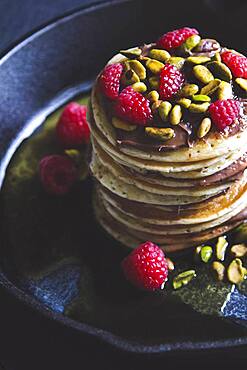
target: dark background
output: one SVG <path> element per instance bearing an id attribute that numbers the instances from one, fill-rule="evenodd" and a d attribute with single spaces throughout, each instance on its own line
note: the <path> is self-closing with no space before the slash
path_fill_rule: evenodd
<path id="1" fill-rule="evenodd" d="M 71 370 L 84 369 L 126 369 L 130 370 L 152 368 L 150 369 L 191 368 L 203 369 L 210 366 L 214 369 L 242 366 L 247 357 L 245 352 L 247 348 L 237 348 L 230 350 L 194 354 L 188 353 L 162 358 L 148 358 L 144 360 L 136 356 L 128 356 L 112 350 L 104 345 L 87 338 L 82 338 L 81 334 L 77 334 L 43 318 L 37 313 L 17 302 L 4 291 L 0 289 L 0 362 L 6 370 L 12 370 L 67 369 Z M 53 19 L 86 5 L 105 1 L 79 0 L 0 0 L 0 50 L 1 54 L 12 47 L 19 39 L 39 28 Z M 234 24 L 239 30 L 239 44 L 243 45 L 243 25 L 246 25 L 246 2 L 241 0 L 229 1 L 210 1 L 205 1 L 210 9 L 214 8 L 219 13 L 219 24 L 224 17 L 224 23 Z M 155 6 L 155 0 L 153 0 L 151 6 Z"/>

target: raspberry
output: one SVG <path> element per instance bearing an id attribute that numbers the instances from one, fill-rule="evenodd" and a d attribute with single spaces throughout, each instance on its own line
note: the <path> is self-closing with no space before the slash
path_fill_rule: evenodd
<path id="1" fill-rule="evenodd" d="M 167 63 L 163 69 L 162 69 L 160 74 L 159 91 L 161 99 L 164 100 L 171 97 L 177 93 L 180 89 L 182 85 L 184 82 L 184 77 L 182 73 L 180 72 L 176 66 L 168 64 Z"/>
<path id="2" fill-rule="evenodd" d="M 138 92 L 134 91 L 134 89 L 129 86 L 124 89 L 120 94 L 117 100 L 114 108 L 116 116 L 126 121 L 136 124 L 144 126 L 150 122 L 153 118 L 149 100 L 146 99 L 143 95 Z"/>
<path id="3" fill-rule="evenodd" d="M 209 109 L 210 115 L 214 123 L 218 129 L 219 131 L 224 130 L 227 126 L 231 125 L 234 121 L 239 115 L 240 111 L 240 103 L 237 101 L 232 99 L 228 99 L 226 100 L 218 100 L 210 105 Z"/>
<path id="4" fill-rule="evenodd" d="M 72 160 L 64 155 L 50 155 L 43 158 L 40 162 L 39 167 L 39 171 L 41 182 L 43 186 L 47 193 L 55 195 L 63 195 L 67 193 L 71 188 L 77 178 L 77 170 Z"/>
<path id="5" fill-rule="evenodd" d="M 168 265 L 163 252 L 158 246 L 151 242 L 147 241 L 134 250 L 123 260 L 121 265 L 125 276 L 132 284 L 141 289 L 153 291 L 154 290 L 163 288 L 168 276 Z"/>
<path id="6" fill-rule="evenodd" d="M 223 61 L 230 69 L 235 77 L 247 78 L 247 58 L 244 56 L 236 54 L 230 51 L 226 51 L 221 54 L 221 56 Z"/>
<path id="7" fill-rule="evenodd" d="M 118 63 L 116 64 L 112 64 L 105 67 L 101 74 L 99 78 L 99 83 L 102 91 L 106 97 L 113 100 L 117 98 L 119 94 L 120 84 L 120 80 L 123 69 L 123 68 L 122 64 Z"/>
<path id="8" fill-rule="evenodd" d="M 58 140 L 64 148 L 76 148 L 84 143 L 88 143 L 90 135 L 90 130 L 86 118 L 86 110 L 87 110 L 86 106 L 82 106 L 75 102 L 71 102 L 65 107 L 61 116 L 57 124 L 56 131 Z"/>
<path id="9" fill-rule="evenodd" d="M 179 47 L 186 39 L 195 34 L 198 34 L 198 31 L 193 28 L 186 27 L 172 31 L 169 32 L 160 37 L 157 42 L 157 47 L 168 50 Z"/>

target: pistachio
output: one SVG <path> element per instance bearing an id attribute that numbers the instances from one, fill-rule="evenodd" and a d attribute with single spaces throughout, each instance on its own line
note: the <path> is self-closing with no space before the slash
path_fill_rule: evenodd
<path id="1" fill-rule="evenodd" d="M 154 77 L 150 77 L 149 79 L 149 83 L 152 89 L 157 90 L 159 87 L 159 78 L 155 76 Z"/>
<path id="2" fill-rule="evenodd" d="M 213 73 L 214 77 L 221 79 L 228 82 L 231 81 L 232 77 L 232 74 L 230 70 L 224 63 L 217 61 L 213 61 L 207 64 L 207 68 Z"/>
<path id="3" fill-rule="evenodd" d="M 181 69 L 183 67 L 185 60 L 184 58 L 180 57 L 172 57 L 168 59 L 167 62 L 168 63 L 174 65 L 179 69 Z"/>
<path id="4" fill-rule="evenodd" d="M 247 247 L 246 245 L 242 243 L 243 244 L 236 244 L 231 247 L 231 253 L 236 257 L 243 257 L 247 255 Z"/>
<path id="5" fill-rule="evenodd" d="M 141 51 L 142 52 L 140 48 L 136 47 L 133 47 L 135 48 L 131 48 L 126 50 L 120 50 L 120 53 L 126 57 L 129 58 L 135 58 L 141 55 Z"/>
<path id="6" fill-rule="evenodd" d="M 147 91 L 147 85 L 146 87 L 145 83 L 141 82 L 137 82 L 132 85 L 131 86 L 136 92 L 143 93 Z"/>
<path id="7" fill-rule="evenodd" d="M 137 74 L 140 80 L 145 80 L 146 78 L 146 70 L 145 68 L 140 61 L 136 60 L 129 60 L 128 63 L 129 67 Z"/>
<path id="8" fill-rule="evenodd" d="M 207 102 L 203 102 L 205 103 L 199 104 L 192 103 L 189 107 L 189 111 L 192 113 L 205 113 L 208 109 L 210 105 L 211 104 Z"/>
<path id="9" fill-rule="evenodd" d="M 133 131 L 138 127 L 135 125 L 133 125 L 128 122 L 125 121 L 117 117 L 113 117 L 112 120 L 112 124 L 115 128 L 120 129 L 126 131 Z"/>
<path id="10" fill-rule="evenodd" d="M 169 120 L 172 125 L 178 125 L 180 123 L 182 116 L 182 110 L 180 105 L 176 104 L 172 109 L 169 117 Z"/>
<path id="11" fill-rule="evenodd" d="M 174 136 L 174 130 L 171 128 L 167 128 L 149 127 L 145 127 L 145 133 L 149 136 L 155 139 L 162 141 L 166 141 L 172 139 Z"/>
<path id="12" fill-rule="evenodd" d="M 236 78 L 235 82 L 244 90 L 247 91 L 247 79 L 241 78 Z"/>
<path id="13" fill-rule="evenodd" d="M 219 100 L 224 100 L 232 98 L 233 92 L 232 94 L 232 89 L 231 84 L 225 81 L 222 81 L 220 85 L 219 84 L 218 93 L 217 91 Z"/>
<path id="14" fill-rule="evenodd" d="M 211 60 L 209 57 L 203 56 L 191 56 L 187 58 L 186 61 L 193 64 L 203 64 Z"/>
<path id="15" fill-rule="evenodd" d="M 198 138 L 202 138 L 205 137 L 210 130 L 211 126 L 211 119 L 207 117 L 203 119 L 200 124 L 198 128 L 197 134 Z"/>
<path id="16" fill-rule="evenodd" d="M 195 84 L 185 84 L 180 91 L 179 94 L 182 97 L 189 97 L 194 95 L 199 91 L 199 87 Z"/>
<path id="17" fill-rule="evenodd" d="M 220 45 L 216 40 L 212 39 L 201 39 L 201 40 L 198 45 L 194 48 L 193 52 L 205 53 L 218 50 L 220 47 Z"/>
<path id="18" fill-rule="evenodd" d="M 156 49 L 151 49 L 149 53 L 149 56 L 153 59 L 163 62 L 166 62 L 171 56 L 168 51 L 164 50 Z"/>
<path id="19" fill-rule="evenodd" d="M 195 270 L 189 270 L 185 271 L 176 276 L 173 280 L 173 287 L 175 290 L 181 288 L 183 286 L 188 284 L 196 275 L 196 274 Z"/>
<path id="20" fill-rule="evenodd" d="M 226 249 L 228 245 L 228 243 L 225 237 L 224 236 L 220 236 L 217 241 L 216 248 L 216 256 L 218 260 L 223 261 L 224 261 Z"/>
<path id="21" fill-rule="evenodd" d="M 149 59 L 146 63 L 146 67 L 154 74 L 159 74 L 164 67 L 164 64 L 161 62 L 153 59 Z"/>
<path id="22" fill-rule="evenodd" d="M 192 98 L 195 102 L 210 102 L 211 100 L 211 98 L 210 97 L 206 95 L 199 94 L 197 95 L 193 95 Z"/>
<path id="23" fill-rule="evenodd" d="M 79 150 L 75 149 L 67 149 L 63 152 L 72 159 L 75 163 L 79 165 L 80 164 L 79 162 L 81 158 L 81 152 Z"/>
<path id="24" fill-rule="evenodd" d="M 154 115 L 156 113 L 159 107 L 162 102 L 162 100 L 158 100 L 154 102 L 153 103 L 151 107 L 151 109 Z"/>
<path id="25" fill-rule="evenodd" d="M 162 121 L 166 122 L 168 120 L 168 116 L 172 108 L 172 104 L 170 102 L 166 101 L 162 101 L 158 108 L 160 117 L 161 117 Z"/>
<path id="26" fill-rule="evenodd" d="M 221 82 L 219 79 L 214 79 L 214 80 L 210 82 L 201 89 L 200 94 L 205 95 L 209 95 L 209 96 L 213 94 L 218 88 Z"/>
<path id="27" fill-rule="evenodd" d="M 169 271 L 173 271 L 175 267 L 174 263 L 171 259 L 166 257 L 167 265 L 168 265 L 168 269 Z"/>
<path id="28" fill-rule="evenodd" d="M 150 58 L 146 56 L 142 56 L 142 54 L 138 59 L 142 62 L 146 63 L 149 59 L 150 61 Z"/>
<path id="29" fill-rule="evenodd" d="M 213 254 L 213 250 L 211 246 L 202 246 L 200 253 L 200 257 L 202 262 L 207 263 L 209 262 Z"/>
<path id="30" fill-rule="evenodd" d="M 195 34 L 187 38 L 185 42 L 182 45 L 183 50 L 185 51 L 189 51 L 196 47 L 199 43 L 201 39 L 202 38 L 198 35 Z"/>
<path id="31" fill-rule="evenodd" d="M 225 273 L 225 267 L 222 263 L 218 261 L 214 261 L 212 264 L 212 267 L 215 272 L 216 272 L 218 280 L 221 281 L 223 281 Z"/>
<path id="32" fill-rule="evenodd" d="M 153 90 L 149 92 L 147 96 L 147 99 L 152 102 L 154 102 L 158 100 L 159 100 L 159 93 L 155 90 Z"/>
<path id="33" fill-rule="evenodd" d="M 247 223 L 243 223 L 234 230 L 234 242 L 236 243 L 240 243 L 247 242 Z"/>
<path id="34" fill-rule="evenodd" d="M 197 65 L 193 67 L 193 72 L 196 78 L 201 82 L 205 84 L 209 83 L 210 81 L 214 80 L 214 76 L 213 75 L 209 70 L 208 68 L 202 65 Z"/>
<path id="35" fill-rule="evenodd" d="M 213 61 L 221 62 L 221 56 L 219 52 L 216 52 L 212 58 L 210 59 Z"/>
<path id="36" fill-rule="evenodd" d="M 237 258 L 235 258 L 230 264 L 228 267 L 227 272 L 227 276 L 229 281 L 234 284 L 238 284 L 243 281 L 246 275 L 246 269 L 243 267 L 241 259 Z"/>
<path id="37" fill-rule="evenodd" d="M 178 104 L 185 108 L 188 108 L 190 106 L 191 102 L 191 100 L 187 98 L 180 98 L 177 102 Z"/>
<path id="38" fill-rule="evenodd" d="M 131 85 L 135 83 L 140 81 L 140 80 L 138 76 L 132 69 L 128 69 L 122 76 L 121 81 L 124 85 Z"/>

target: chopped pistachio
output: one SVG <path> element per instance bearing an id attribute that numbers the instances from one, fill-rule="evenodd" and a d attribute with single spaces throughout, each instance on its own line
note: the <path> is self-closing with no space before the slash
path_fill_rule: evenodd
<path id="1" fill-rule="evenodd" d="M 242 243 L 240 244 L 236 244 L 231 247 L 231 253 L 236 257 L 243 257 L 247 255 L 247 248 L 246 244 Z"/>
<path id="2" fill-rule="evenodd" d="M 245 91 L 247 91 L 247 79 L 241 78 L 236 78 L 235 82 Z"/>
<path id="3" fill-rule="evenodd" d="M 229 281 L 234 284 L 238 284 L 243 281 L 246 275 L 246 269 L 243 267 L 242 262 L 239 258 L 235 258 L 230 264 L 228 267 L 227 272 L 227 276 Z"/>
<path id="4" fill-rule="evenodd" d="M 193 64 L 203 64 L 211 60 L 209 57 L 203 56 L 191 56 L 187 58 L 186 61 Z"/>
<path id="5" fill-rule="evenodd" d="M 151 101 L 152 102 L 158 101 L 159 99 L 159 93 L 155 90 L 153 90 L 149 92 L 147 96 L 147 99 Z"/>
<path id="6" fill-rule="evenodd" d="M 146 87 L 145 83 L 141 82 L 137 82 L 132 85 L 131 86 L 136 92 L 143 93 L 147 91 L 147 85 Z"/>
<path id="7" fill-rule="evenodd" d="M 136 60 L 129 60 L 128 63 L 129 67 L 137 74 L 140 80 L 145 80 L 146 78 L 146 70 L 145 68 L 140 61 Z"/>
<path id="8" fill-rule="evenodd" d="M 167 265 L 168 265 L 168 269 L 169 271 L 173 271 L 175 267 L 174 263 L 171 259 L 166 257 Z"/>
<path id="9" fill-rule="evenodd" d="M 197 95 L 193 95 L 192 98 L 195 102 L 210 102 L 211 100 L 211 98 L 210 97 L 206 95 L 199 94 Z"/>
<path id="10" fill-rule="evenodd" d="M 205 103 L 198 104 L 192 103 L 189 108 L 189 111 L 193 113 L 205 113 L 208 109 L 210 105 L 210 103 L 204 102 Z"/>
<path id="11" fill-rule="evenodd" d="M 207 263 L 209 262 L 212 257 L 213 253 L 213 250 L 211 246 L 202 246 L 200 253 L 200 257 L 202 262 Z"/>
<path id="12" fill-rule="evenodd" d="M 225 267 L 222 263 L 218 261 L 214 261 L 212 264 L 212 267 L 213 269 L 216 273 L 219 281 L 222 281 L 224 279 L 225 271 Z"/>
<path id="13" fill-rule="evenodd" d="M 166 122 L 168 120 L 168 116 L 172 108 L 172 104 L 170 102 L 166 101 L 162 101 L 159 106 L 158 111 L 159 109 L 159 114 L 162 120 L 162 121 Z"/>
<path id="14" fill-rule="evenodd" d="M 174 136 L 174 131 L 172 128 L 168 128 L 150 127 L 145 127 L 145 133 L 149 136 L 155 139 L 162 141 L 166 141 L 172 139 Z"/>
<path id="15" fill-rule="evenodd" d="M 181 89 L 179 93 L 179 96 L 184 97 L 189 97 L 195 95 L 199 90 L 199 89 L 198 85 L 194 84 L 185 84 Z"/>
<path id="16" fill-rule="evenodd" d="M 161 62 L 153 59 L 149 59 L 146 63 L 146 67 L 154 74 L 159 74 L 164 67 L 164 64 Z"/>
<path id="17" fill-rule="evenodd" d="M 135 83 L 140 81 L 139 77 L 138 76 L 132 69 L 128 69 L 125 73 L 123 73 L 121 80 L 121 82 L 125 85 L 131 85 Z"/>
<path id="18" fill-rule="evenodd" d="M 176 276 L 173 280 L 173 287 L 175 290 L 181 288 L 183 286 L 188 284 L 196 275 L 196 274 L 195 270 L 189 270 L 185 271 Z"/>
<path id="19" fill-rule="evenodd" d="M 172 125 L 178 125 L 180 123 L 182 116 L 182 110 L 180 105 L 176 104 L 172 109 L 169 117 L 169 120 Z"/>
<path id="20" fill-rule="evenodd" d="M 221 80 L 217 79 L 214 79 L 214 80 L 210 82 L 201 89 L 200 94 L 205 95 L 209 95 L 209 96 L 216 92 L 219 87 L 220 83 L 221 85 Z"/>
<path id="21" fill-rule="evenodd" d="M 191 104 L 191 100 L 187 98 L 179 98 L 181 99 L 177 100 L 177 103 L 183 107 L 185 108 L 189 108 L 190 104 Z"/>
<path id="22" fill-rule="evenodd" d="M 185 59 L 181 57 L 172 57 L 166 62 L 173 65 L 174 65 L 179 69 L 181 69 L 183 66 L 185 62 Z"/>
<path id="23" fill-rule="evenodd" d="M 198 138 L 202 138 L 206 136 L 210 130 L 212 123 L 210 118 L 206 117 L 201 121 L 201 122 L 198 128 L 197 132 L 197 136 Z"/>
<path id="24" fill-rule="evenodd" d="M 224 100 L 232 98 L 233 93 L 232 90 L 231 84 L 225 81 L 222 81 L 220 84 L 217 92 L 219 100 Z"/>
<path id="25" fill-rule="evenodd" d="M 164 50 L 156 49 L 151 49 L 149 53 L 149 56 L 153 59 L 155 59 L 161 62 L 167 62 L 167 61 L 171 56 L 168 51 Z"/>
<path id="26" fill-rule="evenodd" d="M 225 237 L 224 236 L 220 236 L 217 241 L 216 248 L 216 256 L 218 260 L 223 261 L 224 261 L 226 250 L 228 243 Z"/>
<path id="27" fill-rule="evenodd" d="M 214 77 L 228 82 L 231 81 L 232 77 L 232 75 L 231 71 L 224 63 L 217 61 L 213 61 L 207 64 L 207 68 L 213 73 Z"/>
<path id="28" fill-rule="evenodd" d="M 205 84 L 207 84 L 211 81 L 214 80 L 214 76 L 213 75 L 209 70 L 208 68 L 202 65 L 197 65 L 193 67 L 193 72 L 196 78 L 201 82 Z"/>
<path id="29" fill-rule="evenodd" d="M 126 50 L 120 50 L 120 53 L 126 57 L 129 58 L 135 58 L 141 55 L 141 51 L 142 52 L 140 48 L 136 47 L 133 47 L 135 48 L 131 48 Z"/>

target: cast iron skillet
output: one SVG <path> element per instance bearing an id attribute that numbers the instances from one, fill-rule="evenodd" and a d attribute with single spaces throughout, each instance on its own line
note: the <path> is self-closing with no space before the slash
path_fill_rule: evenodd
<path id="1" fill-rule="evenodd" d="M 223 44 L 233 44 L 240 50 L 244 51 L 242 41 L 239 37 L 239 25 L 234 28 L 230 27 L 218 15 L 219 8 L 216 12 L 211 11 L 205 4 L 187 1 L 179 4 L 179 10 L 177 5 L 170 2 L 168 7 L 163 0 L 150 3 L 150 1 L 115 1 L 97 5 L 81 10 L 57 20 L 30 36 L 7 53 L 0 61 L 0 85 L 1 97 L 0 120 L 0 153 L 1 157 L 0 176 L 0 183 L 3 183 L 6 168 L 13 154 L 24 138 L 28 137 L 42 122 L 44 116 L 80 92 L 88 91 L 92 80 L 105 63 L 117 50 L 131 46 L 154 40 L 165 31 L 185 25 L 191 25 L 200 29 L 202 34 L 211 34 Z M 48 308 L 17 283 L 18 275 L 15 271 L 13 266 L 7 266 L 1 261 L 11 260 L 8 255 L 8 249 L 2 247 L 0 267 L 0 284 L 19 299 L 48 317 L 84 333 L 98 338 L 114 346 L 131 352 L 146 353 L 161 353 L 169 351 L 220 348 L 247 344 L 247 337 L 243 336 L 230 339 L 194 342 L 182 341 L 175 343 L 145 344 L 139 343 L 127 338 L 123 338 L 112 333 L 71 319 L 54 310 Z M 1 233 L 1 245 L 5 245 L 3 238 L 4 233 Z"/>

